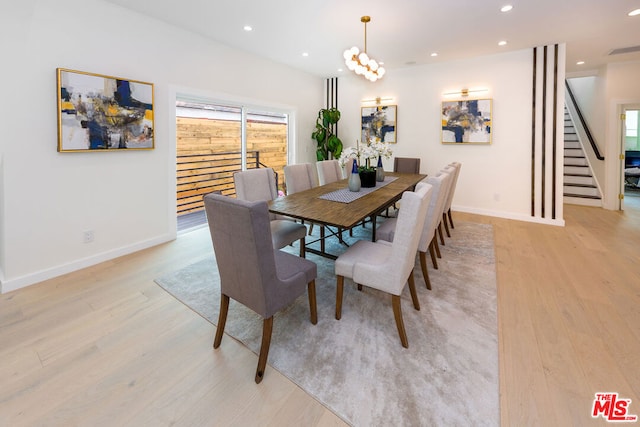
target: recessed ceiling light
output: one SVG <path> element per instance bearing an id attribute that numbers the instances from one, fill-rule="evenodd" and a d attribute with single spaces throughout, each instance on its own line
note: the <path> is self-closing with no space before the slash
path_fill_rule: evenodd
<path id="1" fill-rule="evenodd" d="M 634 10 L 630 12 L 629 12 L 628 16 L 636 16 L 640 15 L 640 9 L 636 9 Z"/>
<path id="2" fill-rule="evenodd" d="M 513 9 L 513 6 L 511 5 L 507 5 L 503 6 L 500 10 L 502 12 L 507 12 Z"/>
<path id="3" fill-rule="evenodd" d="M 507 41 L 503 41 L 505 40 L 501 41 L 497 44 L 500 46 L 504 46 L 507 45 Z"/>
<path id="4" fill-rule="evenodd" d="M 582 65 L 586 62 L 582 61 L 579 61 L 575 64 L 580 65 Z"/>
<path id="5" fill-rule="evenodd" d="M 253 28 L 251 26 L 247 25 L 246 24 L 243 28 L 245 32 L 246 31 L 249 32 L 253 30 Z"/>
<path id="6" fill-rule="evenodd" d="M 343 70 L 344 69 L 340 68 L 336 70 L 339 72 L 343 72 Z"/>
<path id="7" fill-rule="evenodd" d="M 308 57 L 309 55 L 309 53 L 307 52 L 303 52 L 302 55 L 304 57 Z"/>
<path id="8" fill-rule="evenodd" d="M 438 55 L 438 53 L 436 52 L 434 52 L 429 56 L 433 57 L 437 57 Z"/>

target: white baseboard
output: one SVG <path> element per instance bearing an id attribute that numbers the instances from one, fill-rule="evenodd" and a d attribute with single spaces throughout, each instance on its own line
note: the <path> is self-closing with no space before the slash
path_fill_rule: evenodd
<path id="1" fill-rule="evenodd" d="M 145 241 L 139 242 L 129 246 L 119 248 L 101 253 L 65 264 L 40 271 L 12 279 L 0 281 L 0 294 L 7 293 L 19 289 L 50 279 L 85 268 L 126 255 L 176 239 L 176 235 L 167 234 Z"/>
<path id="2" fill-rule="evenodd" d="M 456 211 L 475 214 L 495 217 L 514 220 L 537 223 L 558 226 L 565 226 L 565 222 L 564 219 L 551 219 L 534 217 L 527 215 L 517 214 L 505 212 L 488 210 L 457 206 L 452 206 L 452 211 Z"/>

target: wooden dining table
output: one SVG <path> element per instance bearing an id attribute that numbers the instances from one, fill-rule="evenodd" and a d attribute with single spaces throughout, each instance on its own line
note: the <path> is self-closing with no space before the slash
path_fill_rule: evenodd
<path id="1" fill-rule="evenodd" d="M 270 212 L 298 219 L 315 224 L 335 227 L 341 230 L 349 229 L 370 218 L 373 230 L 372 240 L 375 241 L 376 216 L 400 199 L 404 191 L 412 190 L 416 184 L 425 178 L 425 174 L 415 174 L 386 172 L 386 179 L 390 181 L 382 186 L 378 185 L 375 189 L 361 189 L 361 191 L 370 191 L 360 197 L 347 203 L 338 201 L 328 200 L 323 197 L 330 193 L 342 191 L 348 187 L 348 180 L 346 179 L 316 187 L 272 200 L 268 203 Z M 321 235 L 321 250 L 319 251 L 307 247 L 307 251 L 331 258 L 336 257 L 326 253 L 324 247 L 324 235 Z"/>

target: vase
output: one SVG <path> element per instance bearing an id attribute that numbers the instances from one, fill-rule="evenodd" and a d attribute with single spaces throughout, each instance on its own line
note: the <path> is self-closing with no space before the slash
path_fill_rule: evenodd
<path id="1" fill-rule="evenodd" d="M 383 182 L 385 178 L 385 172 L 382 163 L 381 155 L 380 157 L 379 155 L 376 170 L 376 181 L 381 182 Z"/>
<path id="2" fill-rule="evenodd" d="M 361 181 L 358 169 L 357 161 L 354 159 L 353 161 L 351 174 L 349 176 L 348 182 L 348 186 L 349 190 L 353 192 L 357 192 L 360 191 L 361 185 Z"/>
<path id="3" fill-rule="evenodd" d="M 374 187 L 376 186 L 376 173 L 375 169 L 370 169 L 372 170 L 366 170 L 360 171 L 360 177 L 361 185 L 363 188 Z"/>

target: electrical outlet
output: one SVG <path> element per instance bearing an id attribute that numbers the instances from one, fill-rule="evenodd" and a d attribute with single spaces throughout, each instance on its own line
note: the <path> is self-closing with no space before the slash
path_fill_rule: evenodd
<path id="1" fill-rule="evenodd" d="M 86 243 L 90 243 L 94 241 L 94 231 L 92 230 L 88 230 L 83 232 L 83 242 Z"/>

